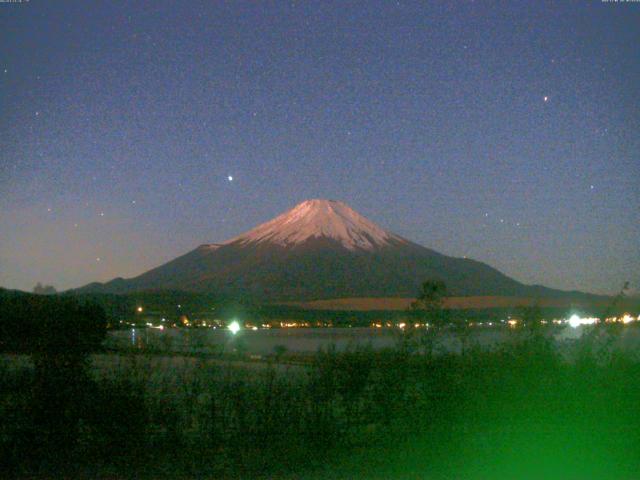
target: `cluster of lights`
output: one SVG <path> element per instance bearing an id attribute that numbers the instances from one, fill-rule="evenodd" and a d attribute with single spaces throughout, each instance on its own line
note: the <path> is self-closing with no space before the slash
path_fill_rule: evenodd
<path id="1" fill-rule="evenodd" d="M 427 323 L 414 323 L 413 325 L 405 323 L 406 322 L 402 322 L 397 324 L 398 329 L 403 329 L 407 327 L 408 326 L 413 326 L 413 328 L 429 328 L 431 324 Z M 380 323 L 375 323 L 371 325 L 376 328 L 381 328 L 384 326 Z M 392 327 L 392 324 L 390 322 L 386 322 L 386 327 Z"/>
<path id="2" fill-rule="evenodd" d="M 576 314 L 567 319 L 563 319 L 541 320 L 540 323 L 545 325 L 550 324 L 560 325 L 567 324 L 573 328 L 577 328 L 584 325 L 593 325 L 599 323 L 600 319 L 596 317 L 583 317 Z M 629 314 L 625 314 L 620 317 L 610 317 L 605 319 L 605 323 L 619 323 L 628 324 L 636 321 L 640 322 L 640 315 L 636 318 Z M 487 326 L 492 327 L 499 322 L 468 322 L 466 326 L 473 327 L 480 327 Z M 510 318 L 507 320 L 500 320 L 500 323 L 505 324 L 511 328 L 516 328 L 521 322 L 521 320 Z M 397 324 L 398 328 L 403 329 L 407 327 L 406 323 L 402 322 Z M 382 328 L 382 323 L 372 323 L 371 326 L 375 328 Z M 413 326 L 416 328 L 430 326 L 427 324 L 419 324 L 417 323 Z"/>
<path id="3" fill-rule="evenodd" d="M 629 314 L 624 314 L 624 315 L 618 318 L 619 317 L 610 317 L 606 319 L 605 320 L 606 323 L 620 323 L 627 324 L 636 321 L 640 321 L 640 315 L 636 318 L 635 318 Z"/>
<path id="4" fill-rule="evenodd" d="M 602 321 L 596 317 L 582 317 L 576 314 L 566 319 L 540 320 L 542 324 L 554 323 L 558 325 L 567 324 L 573 328 L 594 325 Z M 505 324 L 509 327 L 514 328 L 518 326 L 522 321 L 508 317 L 507 321 L 504 319 L 499 322 L 468 322 L 467 325 L 471 327 L 493 326 L 500 323 Z M 637 318 L 627 313 L 619 317 L 609 317 L 604 319 L 604 323 L 617 323 L 628 324 L 636 321 L 640 322 L 640 314 Z M 311 327 L 311 324 L 307 322 L 289 322 L 280 322 L 280 327 L 285 328 L 290 328 Z M 235 336 L 242 328 L 238 321 L 234 320 L 226 328 Z M 370 326 L 375 328 L 392 327 L 392 323 L 373 322 Z M 181 323 L 185 326 L 189 326 L 192 324 L 184 314 L 180 319 Z M 157 325 L 147 322 L 146 326 L 164 331 L 164 325 Z M 395 325 L 400 329 L 404 329 L 409 325 L 403 321 Z M 215 328 L 217 327 L 213 324 L 209 324 L 205 321 L 201 321 L 201 326 Z M 418 328 L 423 327 L 428 328 L 429 324 L 414 323 L 413 327 Z M 136 313 L 143 313 L 145 309 L 141 306 L 136 306 Z M 246 324 L 247 329 L 258 330 L 257 326 Z M 271 324 L 262 324 L 261 328 L 272 328 Z M 326 325 L 318 323 L 318 326 L 333 326 L 330 324 Z M 166 322 L 166 318 L 162 318 L 162 322 Z M 183 305 L 177 305 L 179 309 Z M 136 326 L 132 322 L 130 326 Z"/>
<path id="5" fill-rule="evenodd" d="M 576 328 L 582 325 L 593 325 L 600 322 L 600 318 L 590 317 L 580 317 L 574 314 L 569 318 L 567 322 L 572 328 Z M 605 323 L 618 323 L 627 324 L 631 323 L 635 321 L 640 321 L 640 315 L 636 318 L 627 313 L 626 313 L 620 317 L 610 317 L 605 319 Z"/>
<path id="6" fill-rule="evenodd" d="M 307 328 L 312 326 L 309 322 L 294 322 L 288 321 L 290 322 L 280 322 L 280 327 L 283 328 Z"/>
<path id="7" fill-rule="evenodd" d="M 575 314 L 568 319 L 568 324 L 573 328 L 577 328 L 583 325 L 593 325 L 599 321 L 599 319 L 594 317 L 581 317 Z"/>

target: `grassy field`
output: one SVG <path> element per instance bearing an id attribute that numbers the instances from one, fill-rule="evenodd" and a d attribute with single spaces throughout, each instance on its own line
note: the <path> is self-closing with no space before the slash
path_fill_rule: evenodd
<path id="1" fill-rule="evenodd" d="M 491 296 L 470 296 L 468 297 L 448 297 L 444 299 L 444 307 L 451 309 L 479 309 L 502 308 L 513 308 L 537 305 L 542 308 L 566 308 L 577 307 L 590 309 L 595 308 L 600 309 L 607 306 L 611 302 L 610 298 L 597 301 L 582 301 L 565 298 L 538 298 Z M 386 297 L 388 298 L 345 298 L 309 301 L 303 302 L 286 302 L 282 305 L 294 306 L 309 309 L 345 311 L 401 311 L 409 308 L 414 299 L 406 298 Z M 633 309 L 637 308 L 637 304 L 630 301 L 628 307 Z"/>

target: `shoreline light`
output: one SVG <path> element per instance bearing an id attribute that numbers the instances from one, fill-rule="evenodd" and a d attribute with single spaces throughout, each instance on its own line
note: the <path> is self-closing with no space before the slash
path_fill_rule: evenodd
<path id="1" fill-rule="evenodd" d="M 238 322 L 234 320 L 234 321 L 229 324 L 228 328 L 231 332 L 233 335 L 237 334 L 241 327 L 240 326 Z"/>
<path id="2" fill-rule="evenodd" d="M 589 318 L 582 318 L 575 314 L 570 317 L 568 321 L 569 325 L 573 328 L 577 328 L 582 325 L 591 325 L 595 324 L 598 320 L 598 319 L 593 317 Z"/>

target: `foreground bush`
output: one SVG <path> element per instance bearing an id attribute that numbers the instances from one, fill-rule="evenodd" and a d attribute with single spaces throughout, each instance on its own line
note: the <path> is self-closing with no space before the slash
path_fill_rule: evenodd
<path id="1" fill-rule="evenodd" d="M 289 372 L 277 366 L 250 370 L 199 361 L 188 369 L 171 367 L 161 383 L 152 380 L 149 371 L 134 358 L 107 377 L 89 373 L 67 388 L 54 391 L 30 367 L 10 369 L 7 360 L 0 379 L 0 448 L 13 476 L 98 476 L 138 478 L 282 478 L 594 478 L 632 478 L 640 468 L 640 402 L 640 362 L 628 355 L 612 353 L 605 358 L 586 348 L 577 361 L 567 362 L 544 335 L 520 338 L 491 352 L 468 349 L 464 355 L 415 356 L 403 349 L 380 352 L 361 349 L 340 353 L 330 350 L 318 353 L 312 366 Z M 52 432 L 65 432 L 59 443 L 46 440 Z"/>

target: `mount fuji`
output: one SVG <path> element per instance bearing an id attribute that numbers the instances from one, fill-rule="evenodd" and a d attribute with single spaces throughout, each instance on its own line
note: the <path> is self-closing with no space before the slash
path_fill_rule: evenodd
<path id="1" fill-rule="evenodd" d="M 165 264 L 130 279 L 117 278 L 104 284 L 93 283 L 76 290 L 80 292 L 117 293 L 157 290 L 175 290 L 216 293 L 222 296 L 243 297 L 267 301 L 312 300 L 361 297 L 414 297 L 425 279 L 444 279 L 450 295 L 464 296 L 563 297 L 578 293 L 554 290 L 539 286 L 525 285 L 478 261 L 447 256 L 412 242 L 382 228 L 339 201 L 315 199 L 305 201 L 271 220 L 223 243 L 203 245 Z"/>

